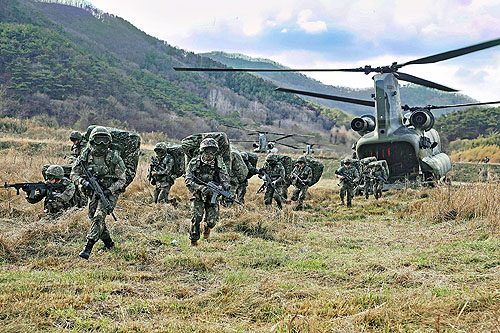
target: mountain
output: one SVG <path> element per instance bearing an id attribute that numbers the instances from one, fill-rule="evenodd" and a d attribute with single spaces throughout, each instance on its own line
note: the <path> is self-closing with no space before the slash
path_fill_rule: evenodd
<path id="1" fill-rule="evenodd" d="M 124 127 L 140 131 L 163 131 L 173 138 L 180 138 L 196 132 L 220 129 L 219 124 L 237 125 L 250 124 L 304 133 L 329 134 L 334 125 L 346 125 L 351 117 L 337 109 L 327 108 L 304 100 L 293 95 L 275 92 L 275 85 L 271 82 L 247 73 L 216 74 L 212 73 L 181 73 L 173 71 L 173 66 L 223 66 L 222 64 L 205 57 L 171 46 L 166 42 L 149 36 L 121 18 L 101 12 L 84 1 L 71 0 L 42 2 L 27 0 L 3 0 L 0 4 L 0 110 L 0 116 L 36 119 L 52 126 L 63 125 L 82 129 L 91 123 Z"/>
<path id="2" fill-rule="evenodd" d="M 300 73 L 281 72 L 281 73 L 264 72 L 255 74 L 261 77 L 270 80 L 279 86 L 287 88 L 302 90 L 326 94 L 369 100 L 374 89 L 356 89 L 338 86 L 334 86 L 326 85 L 318 81 Z M 411 84 L 401 85 L 400 91 L 402 104 L 407 104 L 411 106 L 440 105 L 460 104 L 474 102 L 474 100 L 466 95 L 454 93 L 447 93 L 417 85 Z M 239 54 L 232 54 L 221 52 L 211 52 L 200 54 L 213 60 L 224 64 L 229 67 L 240 68 L 288 69 L 279 64 L 268 59 L 254 58 Z M 357 116 L 374 113 L 373 109 L 368 107 L 352 104 L 305 96 L 300 97 L 328 107 L 337 108 Z M 433 111 L 436 116 L 457 110 L 453 108 Z"/>

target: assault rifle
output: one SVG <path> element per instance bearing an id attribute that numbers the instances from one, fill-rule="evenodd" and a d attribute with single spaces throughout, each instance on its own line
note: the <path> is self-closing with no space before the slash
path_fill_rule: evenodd
<path id="1" fill-rule="evenodd" d="M 118 220 L 117 219 L 113 212 L 114 209 L 110 202 L 104 193 L 96 178 L 97 177 L 94 177 L 86 166 L 83 160 L 80 160 L 80 164 L 84 173 L 84 175 L 90 186 L 94 192 L 94 195 L 97 195 L 106 209 L 108 213 L 109 214 L 113 217 L 116 222 Z"/>
<path id="2" fill-rule="evenodd" d="M 259 193 L 263 192 L 266 188 L 271 187 L 274 191 L 274 193 L 277 193 L 281 198 L 281 195 L 272 179 L 271 178 L 267 173 L 263 173 L 258 175 L 258 177 L 262 179 L 264 182 L 260 187 L 256 193 L 258 194 Z M 278 207 L 281 211 L 282 210 L 282 206 L 281 202 L 277 202 Z"/>
<path id="3" fill-rule="evenodd" d="M 224 189 L 222 185 L 216 183 L 211 181 L 207 183 L 193 175 L 192 176 L 196 183 L 198 183 L 207 187 L 212 193 L 211 203 L 214 204 L 216 203 L 216 199 L 218 195 L 220 195 L 227 199 L 240 205 L 244 205 L 236 199 L 233 195 L 225 190 Z"/>
<path id="4" fill-rule="evenodd" d="M 353 184 L 354 184 L 354 179 L 348 175 L 343 172 L 340 172 L 338 169 L 337 171 L 336 169 L 335 174 L 341 177 L 345 177 L 344 178 L 348 183 Z"/>
<path id="5" fill-rule="evenodd" d="M 301 179 L 297 173 L 292 172 L 291 177 L 292 179 L 296 179 L 298 181 L 304 186 L 306 186 L 305 182 Z"/>
<path id="6" fill-rule="evenodd" d="M 16 195 L 20 195 L 20 189 L 27 193 L 29 198 L 33 199 L 36 191 L 46 192 L 49 197 L 52 196 L 52 192 L 56 189 L 64 188 L 64 185 L 60 183 L 55 183 L 53 184 L 48 182 L 26 183 L 19 183 L 9 184 L 5 182 L 3 188 L 10 188 L 12 187 L 16 189 Z"/>
<path id="7" fill-rule="evenodd" d="M 149 181 L 151 185 L 156 185 L 156 180 L 152 174 L 153 171 L 160 172 L 165 172 L 166 170 L 166 169 L 161 167 L 160 164 L 160 162 L 156 159 L 152 159 L 148 170 L 148 181 Z"/>

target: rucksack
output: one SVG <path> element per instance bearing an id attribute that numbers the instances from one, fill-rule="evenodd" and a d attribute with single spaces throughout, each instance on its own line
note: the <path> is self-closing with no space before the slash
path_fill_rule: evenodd
<path id="1" fill-rule="evenodd" d="M 178 144 L 167 144 L 167 153 L 171 155 L 173 157 L 174 161 L 173 174 L 174 174 L 176 178 L 183 176 L 185 172 L 185 161 L 184 152 L 182 146 Z"/>
<path id="2" fill-rule="evenodd" d="M 187 166 L 191 160 L 193 158 L 199 155 L 199 147 L 202 141 L 207 138 L 212 138 L 216 140 L 219 148 L 218 155 L 221 156 L 228 170 L 230 171 L 231 165 L 231 151 L 229 141 L 226 133 L 222 132 L 210 132 L 206 133 L 200 133 L 191 135 L 181 140 L 182 148 L 185 155 L 185 165 Z"/>
<path id="3" fill-rule="evenodd" d="M 104 127 L 110 132 L 112 139 L 111 149 L 118 151 L 126 167 L 126 182 L 123 191 L 132 182 L 136 174 L 139 159 L 141 139 L 138 134 L 129 131 L 108 127 Z M 97 125 L 90 125 L 87 130 L 84 136 L 88 142 L 92 131 Z"/>
<path id="4" fill-rule="evenodd" d="M 370 162 L 369 165 L 370 168 L 374 168 L 379 165 L 384 169 L 385 169 L 387 175 L 390 176 L 388 165 L 386 161 L 387 160 L 377 160 L 379 161 Z"/>
<path id="5" fill-rule="evenodd" d="M 285 169 L 285 181 L 284 179 L 285 184 L 291 184 L 291 178 L 290 180 L 291 173 L 294 167 L 294 161 L 290 156 L 282 155 L 275 155 L 278 157 L 278 161 L 282 164 Z"/>
<path id="6" fill-rule="evenodd" d="M 320 162 L 308 156 L 305 156 L 306 160 L 306 164 L 312 169 L 313 176 L 312 177 L 311 183 L 308 185 L 311 186 L 317 183 L 320 179 L 322 175 L 324 167 L 324 165 Z"/>

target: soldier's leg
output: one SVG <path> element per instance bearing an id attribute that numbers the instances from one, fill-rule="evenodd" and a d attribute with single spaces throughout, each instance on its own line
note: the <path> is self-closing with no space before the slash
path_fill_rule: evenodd
<path id="1" fill-rule="evenodd" d="M 282 203 L 282 190 L 277 186 L 276 191 L 273 191 L 273 197 L 275 200 L 278 206 L 280 206 Z M 285 199 L 283 199 L 283 200 L 287 200 Z"/>
<path id="2" fill-rule="evenodd" d="M 346 192 L 347 196 L 347 207 L 352 207 L 352 199 L 354 195 L 355 187 L 353 186 L 347 186 Z"/>
<path id="3" fill-rule="evenodd" d="M 298 198 L 298 204 L 301 208 L 305 199 L 308 188 L 308 187 L 309 186 L 305 185 L 300 188 L 300 194 Z"/>
<path id="4" fill-rule="evenodd" d="M 274 194 L 274 190 L 270 187 L 267 187 L 266 190 L 264 197 L 264 201 L 265 205 L 271 205 L 272 203 L 272 199 Z"/>
<path id="5" fill-rule="evenodd" d="M 105 222 L 105 219 L 108 214 L 107 210 L 102 203 L 100 199 L 98 200 L 97 208 L 94 215 L 92 219 L 92 225 L 87 238 L 96 242 L 100 239 L 110 239 L 110 235 Z M 110 196 L 109 196 L 108 200 L 113 208 L 114 208 L 117 202 L 119 194 L 115 194 Z"/>
<path id="6" fill-rule="evenodd" d="M 369 180 L 365 181 L 364 191 L 365 193 L 365 198 L 368 199 L 372 184 L 371 185 L 371 181 L 367 181 Z"/>
<path id="7" fill-rule="evenodd" d="M 282 200 L 287 201 L 288 197 L 288 189 L 290 185 L 288 184 L 283 184 L 280 186 L 278 186 L 279 192 L 280 190 Z"/>
<path id="8" fill-rule="evenodd" d="M 196 245 L 194 243 L 198 241 L 200 237 L 200 224 L 203 218 L 204 210 L 204 203 L 202 200 L 194 199 L 192 203 L 192 214 L 190 234 L 190 238 L 192 245 Z"/>
<path id="9" fill-rule="evenodd" d="M 296 186 L 295 187 L 293 191 L 292 190 L 291 200 L 293 201 L 297 201 L 299 197 L 299 195 L 301 191 L 300 187 Z"/>
<path id="10" fill-rule="evenodd" d="M 204 229 L 203 235 L 206 240 L 209 237 L 211 228 L 214 228 L 219 219 L 219 205 L 217 201 L 214 205 L 209 202 L 205 202 L 205 217 L 206 225 Z"/>
<path id="11" fill-rule="evenodd" d="M 244 203 L 245 200 L 246 190 L 248 183 L 246 180 L 245 182 L 240 184 L 237 191 L 237 197 L 240 202 Z"/>
<path id="12" fill-rule="evenodd" d="M 340 190 L 340 191 L 339 195 L 340 193 L 341 204 L 344 205 L 344 200 L 347 189 L 347 185 L 346 187 L 345 183 L 342 183 Z"/>
<path id="13" fill-rule="evenodd" d="M 154 203 L 158 203 L 159 196 L 161 189 L 158 183 L 157 183 L 155 187 L 154 194 Z"/>
<path id="14" fill-rule="evenodd" d="M 158 202 L 168 202 L 168 198 L 170 189 L 172 185 L 171 183 L 166 182 L 160 184 L 160 191 L 158 197 Z"/>

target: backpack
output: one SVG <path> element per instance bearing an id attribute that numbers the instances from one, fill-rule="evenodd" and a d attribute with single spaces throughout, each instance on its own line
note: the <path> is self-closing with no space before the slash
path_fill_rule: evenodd
<path id="1" fill-rule="evenodd" d="M 128 131 L 109 127 L 105 127 L 110 133 L 112 137 L 112 143 L 110 147 L 113 150 L 117 150 L 126 167 L 126 182 L 123 191 L 132 182 L 136 174 L 139 159 L 141 139 L 138 134 Z M 87 141 L 89 141 L 90 134 L 97 125 L 90 125 L 87 130 L 84 136 Z"/>
<path id="2" fill-rule="evenodd" d="M 290 185 L 291 183 L 291 178 L 290 180 L 291 173 L 294 167 L 294 161 L 290 156 L 282 155 L 277 155 L 278 159 L 278 161 L 282 164 L 285 169 L 285 181 L 284 179 L 285 184 Z"/>
<path id="3" fill-rule="evenodd" d="M 248 173 L 248 169 L 242 157 L 241 156 L 239 151 L 233 150 L 231 152 L 231 171 L 230 175 L 237 178 L 239 183 L 243 183 L 247 178 Z"/>
<path id="4" fill-rule="evenodd" d="M 182 146 L 177 144 L 167 144 L 167 153 L 171 155 L 173 157 L 174 161 L 173 174 L 176 178 L 181 177 L 185 174 L 185 161 L 184 152 Z"/>
<path id="5" fill-rule="evenodd" d="M 199 155 L 199 147 L 202 141 L 207 138 L 212 138 L 216 140 L 219 148 L 218 155 L 221 156 L 229 172 L 231 167 L 231 150 L 228 138 L 226 133 L 222 132 L 211 132 L 207 133 L 200 133 L 191 135 L 181 140 L 182 148 L 185 155 L 185 165 L 187 166 L 193 157 Z"/>
<path id="6" fill-rule="evenodd" d="M 385 169 L 387 175 L 390 176 L 388 165 L 386 161 L 387 160 L 377 160 L 379 161 L 370 162 L 369 165 L 370 168 L 374 168 L 379 165 L 384 169 Z"/>
<path id="7" fill-rule="evenodd" d="M 312 178 L 311 183 L 308 185 L 311 186 L 317 183 L 320 179 L 322 175 L 324 167 L 324 165 L 320 162 L 308 156 L 305 156 L 306 160 L 306 165 L 310 167 L 312 170 L 313 175 Z"/>

